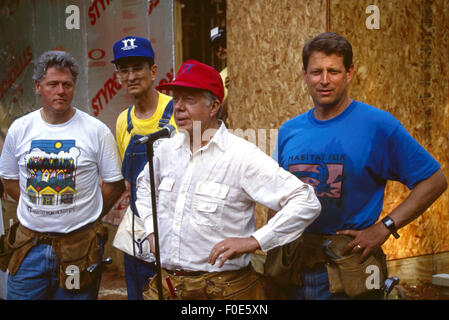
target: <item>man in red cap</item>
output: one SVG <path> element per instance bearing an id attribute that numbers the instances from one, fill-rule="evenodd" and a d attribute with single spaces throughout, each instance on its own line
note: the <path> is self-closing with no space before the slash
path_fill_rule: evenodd
<path id="1" fill-rule="evenodd" d="M 254 145 L 228 132 L 219 115 L 224 93 L 222 80 L 218 72 L 211 67 L 193 60 L 188 60 L 181 67 L 174 81 L 160 87 L 173 90 L 174 116 L 180 134 L 162 142 L 154 153 L 154 165 L 156 193 L 158 201 L 158 219 L 163 290 L 162 295 L 164 299 L 264 299 L 264 291 L 260 276 L 251 267 L 249 255 L 257 249 L 267 250 L 294 240 L 300 236 L 303 231 L 319 214 L 321 208 L 312 188 L 278 166 L 278 164 Z M 152 213 L 150 195 L 149 170 L 144 169 L 144 173 L 137 178 L 137 206 L 154 252 Z M 254 208 L 257 202 L 278 212 L 265 226 L 255 231 Z M 158 299 L 156 275 L 143 292 L 144 299 Z"/>

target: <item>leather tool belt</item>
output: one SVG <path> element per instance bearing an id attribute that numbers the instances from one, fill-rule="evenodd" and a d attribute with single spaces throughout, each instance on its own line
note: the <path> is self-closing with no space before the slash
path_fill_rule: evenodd
<path id="1" fill-rule="evenodd" d="M 67 289 L 66 281 L 69 276 L 74 275 L 74 272 L 79 272 L 79 287 L 73 288 L 81 290 L 89 286 L 97 279 L 100 268 L 94 268 L 94 271 L 88 271 L 88 267 L 100 263 L 102 258 L 101 245 L 107 242 L 107 229 L 102 225 L 100 221 L 97 221 L 67 234 L 57 233 L 43 233 L 34 231 L 27 228 L 17 222 L 8 230 L 6 234 L 0 237 L 0 269 L 5 272 L 8 268 L 10 275 L 15 275 L 23 260 L 31 249 L 38 244 L 46 244 L 51 245 L 57 259 L 59 278 L 59 287 Z"/>
<path id="2" fill-rule="evenodd" d="M 173 271 L 162 269 L 162 283 L 163 299 L 174 300 L 260 300 L 265 298 L 264 289 L 261 276 L 256 273 L 250 265 L 246 267 L 235 271 L 212 272 L 182 271 Z M 143 288 L 143 296 L 145 300 L 158 300 L 157 281 L 157 275 L 155 275 L 147 285 Z"/>
<path id="3" fill-rule="evenodd" d="M 342 256 L 341 253 L 343 249 L 354 238 L 343 235 L 326 235 L 305 233 L 304 236 L 304 246 L 302 256 L 303 266 L 313 269 L 325 265 L 328 271 L 329 283 L 329 288 L 332 293 L 344 293 L 351 298 L 359 297 L 382 287 L 387 277 L 386 257 L 380 247 L 374 250 L 369 257 L 361 263 L 359 261 L 361 253 L 353 253 Z M 332 256 L 326 255 L 323 245 L 326 242 L 330 244 L 326 247 L 332 254 Z"/>
<path id="4" fill-rule="evenodd" d="M 354 238 L 343 235 L 326 235 L 320 234 L 304 233 L 300 238 L 288 244 L 269 251 L 267 255 L 267 259 L 265 263 L 265 274 L 271 278 L 277 285 L 286 288 L 293 286 L 301 286 L 301 271 L 305 269 L 311 270 L 322 267 L 326 267 L 328 272 L 329 280 L 329 285 L 331 293 L 344 293 L 352 298 L 357 297 L 376 289 L 380 289 L 383 285 L 387 276 L 386 257 L 381 248 L 376 249 L 363 263 L 359 263 L 360 253 L 351 254 L 342 256 L 340 251 Z M 328 241 L 330 241 L 328 248 L 334 253 L 333 258 L 326 255 L 322 245 Z"/>

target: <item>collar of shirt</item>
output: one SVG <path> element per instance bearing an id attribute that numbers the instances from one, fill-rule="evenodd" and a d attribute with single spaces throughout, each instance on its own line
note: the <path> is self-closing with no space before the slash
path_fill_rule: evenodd
<path id="1" fill-rule="evenodd" d="M 222 152 L 225 152 L 225 148 L 228 138 L 229 132 L 225 125 L 223 121 L 219 120 L 221 126 L 217 130 L 212 138 L 206 145 L 200 148 L 197 152 L 203 151 L 209 148 L 211 144 L 215 144 Z M 184 148 L 190 150 L 189 135 L 181 131 L 179 137 L 175 143 L 175 149 Z"/>

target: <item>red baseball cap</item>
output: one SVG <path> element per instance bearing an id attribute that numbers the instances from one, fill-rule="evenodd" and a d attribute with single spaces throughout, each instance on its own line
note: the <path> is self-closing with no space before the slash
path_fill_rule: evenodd
<path id="1" fill-rule="evenodd" d="M 197 88 L 207 90 L 214 94 L 222 103 L 224 95 L 224 88 L 221 76 L 214 68 L 210 66 L 191 59 L 183 63 L 178 72 L 176 78 L 172 82 L 164 83 L 156 87 L 159 90 L 166 89 L 170 89 L 174 87 L 184 87 Z"/>

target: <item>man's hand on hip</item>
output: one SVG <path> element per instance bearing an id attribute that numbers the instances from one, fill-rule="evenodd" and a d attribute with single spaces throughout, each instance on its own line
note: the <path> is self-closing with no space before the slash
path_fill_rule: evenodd
<path id="1" fill-rule="evenodd" d="M 208 259 L 208 263 L 214 265 L 216 261 L 221 254 L 218 267 L 222 267 L 226 260 L 236 258 L 240 256 L 241 254 L 254 252 L 256 249 L 260 248 L 258 241 L 252 237 L 246 238 L 228 238 L 216 244 L 211 251 Z"/>
<path id="2" fill-rule="evenodd" d="M 348 243 L 342 251 L 342 255 L 349 253 L 354 253 L 358 252 L 361 253 L 360 262 L 362 262 L 371 254 L 373 250 L 382 245 L 388 238 L 391 234 L 389 230 L 381 223 L 376 223 L 367 228 L 363 230 L 342 230 L 337 232 L 337 234 L 342 235 L 346 235 L 354 237 L 354 239 Z"/>

